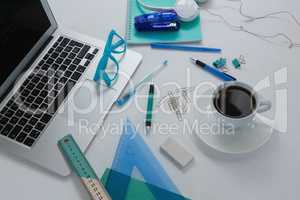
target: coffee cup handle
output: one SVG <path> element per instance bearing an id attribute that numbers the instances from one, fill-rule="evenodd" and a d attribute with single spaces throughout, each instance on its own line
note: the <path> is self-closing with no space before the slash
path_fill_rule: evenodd
<path id="1" fill-rule="evenodd" d="M 258 113 L 262 113 L 270 110 L 272 106 L 272 102 L 263 98 L 264 97 L 260 97 L 260 101 L 259 102 L 257 111 Z"/>

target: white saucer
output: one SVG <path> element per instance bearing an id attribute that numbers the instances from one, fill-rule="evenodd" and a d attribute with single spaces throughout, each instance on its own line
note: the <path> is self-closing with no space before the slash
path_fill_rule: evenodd
<path id="1" fill-rule="evenodd" d="M 245 127 L 235 130 L 231 129 L 231 131 L 226 130 L 221 124 L 223 124 L 219 122 L 217 123 L 213 122 L 215 121 L 212 114 L 202 113 L 199 112 L 194 109 L 194 116 L 193 120 L 197 119 L 199 122 L 197 130 L 195 130 L 196 135 L 206 144 L 216 150 L 225 153 L 233 154 L 237 154 L 248 153 L 256 150 L 262 146 L 269 141 L 273 133 L 273 129 L 267 125 L 262 123 L 258 119 L 254 119 L 252 123 Z M 205 99 L 198 100 L 198 105 L 201 105 L 201 107 L 208 111 L 212 109 L 209 106 L 209 98 Z"/>
<path id="2" fill-rule="evenodd" d="M 262 146 L 269 141 L 272 135 L 272 128 L 262 123 L 255 121 L 251 125 L 234 131 L 234 135 L 231 131 L 227 133 L 227 132 L 219 128 L 215 128 L 208 132 L 207 130 L 197 130 L 196 135 L 206 144 L 214 149 L 224 153 L 237 154 L 248 153 L 256 150 Z M 205 123 L 209 125 L 214 120 L 210 120 L 210 116 L 206 114 L 200 124 Z"/>

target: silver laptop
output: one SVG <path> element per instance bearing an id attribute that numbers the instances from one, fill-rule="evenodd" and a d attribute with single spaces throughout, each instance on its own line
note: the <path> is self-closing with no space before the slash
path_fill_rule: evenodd
<path id="1" fill-rule="evenodd" d="M 7 0 L 0 3 L 0 67 L 1 71 L 0 76 L 0 150 L 14 154 L 63 176 L 70 174 L 70 170 L 57 146 L 57 141 L 67 134 L 72 134 L 83 151 L 85 151 L 97 133 L 106 115 L 134 72 L 142 59 L 141 55 L 129 50 L 120 63 L 120 76 L 112 89 L 101 87 L 91 79 L 94 74 L 105 44 L 104 42 L 63 28 L 58 26 L 46 0 L 21 1 L 17 0 Z"/>

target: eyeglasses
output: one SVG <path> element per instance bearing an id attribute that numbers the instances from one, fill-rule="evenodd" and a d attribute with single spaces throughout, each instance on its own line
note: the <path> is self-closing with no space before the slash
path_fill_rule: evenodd
<path id="1" fill-rule="evenodd" d="M 109 35 L 107 40 L 103 54 L 100 60 L 98 65 L 93 79 L 97 82 L 104 81 L 104 82 L 107 87 L 111 87 L 115 83 L 118 78 L 119 74 L 119 63 L 122 58 L 125 54 L 127 49 L 127 46 L 125 41 L 116 31 L 112 30 Z M 114 56 L 116 56 L 120 57 L 120 56 L 117 55 L 121 55 L 121 57 L 119 60 Z"/>

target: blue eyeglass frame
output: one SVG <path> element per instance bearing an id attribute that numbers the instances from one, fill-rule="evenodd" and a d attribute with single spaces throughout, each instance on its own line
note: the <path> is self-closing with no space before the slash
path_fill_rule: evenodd
<path id="1" fill-rule="evenodd" d="M 94 81 L 98 82 L 102 80 L 103 80 L 107 87 L 111 87 L 113 82 L 116 80 L 119 74 L 119 63 L 115 57 L 111 54 L 125 54 L 127 47 L 126 41 L 114 30 L 112 30 L 109 35 L 105 46 L 103 54 L 98 64 L 94 77 Z M 116 71 L 115 75 L 111 78 L 106 71 L 107 65 L 110 58 L 114 63 L 116 67 Z M 113 40 L 116 36 L 119 40 L 114 44 L 113 45 Z M 120 50 L 117 49 L 124 45 L 124 49 Z"/>

